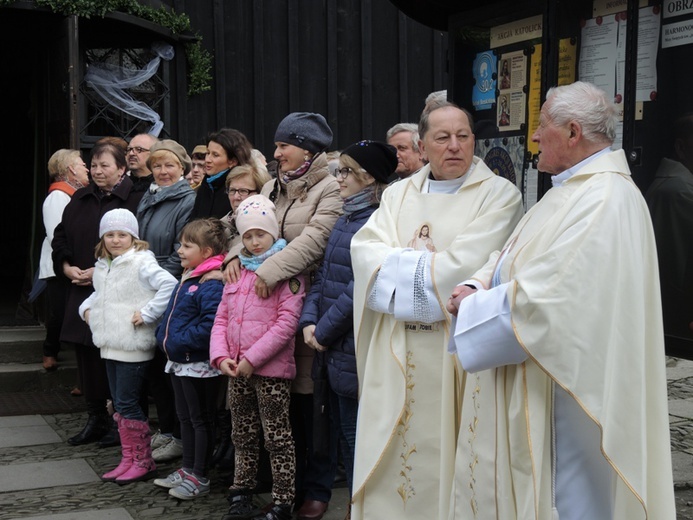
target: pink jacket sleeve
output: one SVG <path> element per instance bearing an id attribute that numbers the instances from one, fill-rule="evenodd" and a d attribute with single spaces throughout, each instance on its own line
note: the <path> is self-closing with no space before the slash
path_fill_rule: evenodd
<path id="1" fill-rule="evenodd" d="M 228 301 L 230 297 L 227 290 L 229 283 L 224 288 L 221 301 L 218 307 L 211 333 L 210 342 L 210 362 L 213 367 L 218 368 L 220 363 L 225 359 L 230 357 L 229 347 L 227 339 L 228 317 Z"/>

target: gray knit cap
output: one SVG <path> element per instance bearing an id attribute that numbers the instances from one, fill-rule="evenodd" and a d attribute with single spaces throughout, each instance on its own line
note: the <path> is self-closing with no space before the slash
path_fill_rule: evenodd
<path id="1" fill-rule="evenodd" d="M 313 153 L 318 153 L 324 150 L 330 146 L 333 138 L 333 134 L 325 119 L 322 115 L 316 113 L 300 112 L 294 112 L 285 117 L 278 126 L 274 138 L 274 142 L 282 142 L 293 145 Z"/>

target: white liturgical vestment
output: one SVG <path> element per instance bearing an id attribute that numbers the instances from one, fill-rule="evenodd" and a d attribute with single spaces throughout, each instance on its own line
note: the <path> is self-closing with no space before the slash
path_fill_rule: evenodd
<path id="1" fill-rule="evenodd" d="M 429 166 L 390 187 L 384 193 L 381 206 L 352 240 L 352 260 L 355 274 L 354 309 L 357 364 L 360 390 L 353 488 L 352 518 L 438 519 L 447 517 L 454 466 L 454 453 L 459 417 L 459 403 L 455 389 L 462 385 L 455 359 L 444 352 L 449 334 L 450 317 L 445 310 L 445 303 L 456 283 L 474 273 L 485 261 L 491 251 L 500 247 L 521 217 L 522 211 L 521 196 L 513 184 L 495 175 L 479 158 L 474 158 L 475 166 L 459 189 L 452 193 L 432 193 L 428 188 Z M 377 290 L 388 290 L 395 298 L 386 297 L 382 308 L 376 311 L 367 306 L 376 276 L 378 280 Z M 415 251 L 412 244 L 422 243 L 422 251 Z"/>
<path id="2" fill-rule="evenodd" d="M 631 178 L 623 151 L 596 154 L 560 185 L 553 188 L 526 214 L 504 246 L 473 278 L 483 289 L 461 302 L 454 342 L 463 366 L 472 372 L 466 378 L 449 519 L 566 520 L 675 519 L 669 435 L 662 323 L 654 239 L 646 204 Z"/>

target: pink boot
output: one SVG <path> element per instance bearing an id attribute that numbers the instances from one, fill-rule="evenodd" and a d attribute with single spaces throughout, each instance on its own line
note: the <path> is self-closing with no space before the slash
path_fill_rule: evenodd
<path id="1" fill-rule="evenodd" d="M 122 419 L 122 423 L 126 434 L 127 442 L 132 450 L 132 463 L 126 472 L 116 478 L 115 482 L 121 485 L 148 479 L 156 475 L 156 465 L 152 458 L 151 451 L 151 437 L 148 422 L 126 419 Z"/>
<path id="2" fill-rule="evenodd" d="M 101 478 L 102 481 L 111 482 L 117 480 L 115 479 L 128 471 L 132 464 L 132 446 L 122 423 L 123 419 L 121 415 L 117 413 L 114 413 L 113 418 L 118 427 L 119 434 L 121 438 L 121 450 L 122 456 L 119 465 L 111 471 L 104 474 Z"/>

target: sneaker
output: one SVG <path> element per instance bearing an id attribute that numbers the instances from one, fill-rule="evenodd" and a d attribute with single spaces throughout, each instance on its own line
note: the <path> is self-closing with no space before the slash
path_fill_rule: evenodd
<path id="1" fill-rule="evenodd" d="M 182 484 L 185 478 L 190 475 L 182 469 L 178 469 L 170 474 L 164 478 L 159 478 L 154 480 L 154 485 L 164 488 L 171 489 L 176 487 Z"/>
<path id="2" fill-rule="evenodd" d="M 155 462 L 168 462 L 182 457 L 183 451 L 182 442 L 173 438 L 170 442 L 152 451 L 152 457 Z"/>
<path id="3" fill-rule="evenodd" d="M 263 510 L 259 508 L 253 503 L 252 496 L 248 490 L 242 491 L 236 489 L 231 491 L 231 495 L 227 499 L 230 505 L 227 513 L 223 516 L 222 520 L 247 520 L 252 519 L 259 515 L 263 514 Z"/>
<path id="4" fill-rule="evenodd" d="M 163 446 L 167 444 L 173 440 L 171 435 L 162 434 L 161 430 L 157 430 L 157 432 L 152 435 L 151 440 L 151 449 L 154 450 Z"/>
<path id="5" fill-rule="evenodd" d="M 191 500 L 210 493 L 210 480 L 208 479 L 198 478 L 192 475 L 186 475 L 182 483 L 176 487 L 169 489 L 169 495 L 182 500 Z"/>

